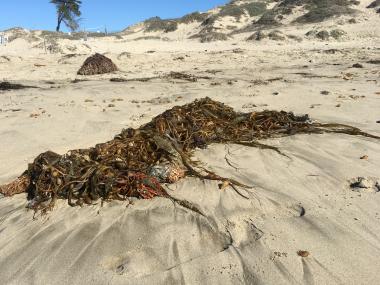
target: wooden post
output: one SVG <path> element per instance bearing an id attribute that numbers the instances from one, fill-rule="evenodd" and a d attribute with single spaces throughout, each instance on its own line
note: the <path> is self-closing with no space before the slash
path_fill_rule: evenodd
<path id="1" fill-rule="evenodd" d="M 46 40 L 45 36 L 44 38 L 44 46 L 45 54 L 47 54 Z"/>

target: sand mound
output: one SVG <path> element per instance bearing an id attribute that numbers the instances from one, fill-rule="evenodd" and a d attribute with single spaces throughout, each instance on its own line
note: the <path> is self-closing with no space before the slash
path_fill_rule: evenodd
<path id="1" fill-rule="evenodd" d="M 92 75 L 110 73 L 114 72 L 118 70 L 117 66 L 112 62 L 112 60 L 103 55 L 96 53 L 96 54 L 86 59 L 86 60 L 78 72 L 79 75 Z"/>

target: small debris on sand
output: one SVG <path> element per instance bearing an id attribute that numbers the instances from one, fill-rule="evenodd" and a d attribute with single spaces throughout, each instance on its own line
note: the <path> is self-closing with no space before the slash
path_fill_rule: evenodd
<path id="1" fill-rule="evenodd" d="M 353 78 L 353 74 L 349 73 L 346 73 L 342 75 L 342 78 L 345 80 L 352 80 Z"/>
<path id="2" fill-rule="evenodd" d="M 298 252 L 297 250 L 297 255 L 304 258 L 308 257 L 310 254 L 308 251 L 300 250 Z"/>
<path id="3" fill-rule="evenodd" d="M 127 79 L 125 78 L 112 78 L 111 77 L 110 82 L 147 82 L 151 80 L 159 78 L 157 75 L 156 77 L 152 77 L 136 78 Z"/>
<path id="4" fill-rule="evenodd" d="M 380 59 L 378 60 L 371 60 L 367 61 L 367 63 L 372 64 L 380 64 Z"/>
<path id="5" fill-rule="evenodd" d="M 131 58 L 131 53 L 129 52 L 123 52 L 121 53 L 117 56 L 118 61 L 119 60 L 120 60 L 124 58 L 124 57 L 129 58 Z"/>
<path id="6" fill-rule="evenodd" d="M 351 66 L 354 68 L 363 68 L 363 65 L 359 63 L 356 63 Z"/>
<path id="7" fill-rule="evenodd" d="M 37 113 L 34 113 L 30 114 L 31 119 L 32 118 L 36 118 L 40 116 L 41 115 Z"/>
<path id="8" fill-rule="evenodd" d="M 197 80 L 197 78 L 195 76 L 179 72 L 171 72 L 166 76 L 173 79 L 185 80 L 187 81 L 196 82 Z"/>
<path id="9" fill-rule="evenodd" d="M 367 189 L 371 187 L 371 183 L 367 178 L 361 177 L 359 177 L 355 179 L 353 183 L 350 184 L 351 188 L 365 188 Z"/>
<path id="10" fill-rule="evenodd" d="M 75 79 L 70 82 L 76 84 L 77 83 L 89 81 L 86 79 Z"/>
<path id="11" fill-rule="evenodd" d="M 245 109 L 254 108 L 258 106 L 252 103 L 247 103 L 241 106 L 243 107 L 241 108 Z"/>
<path id="12" fill-rule="evenodd" d="M 171 72 L 165 76 L 166 78 L 179 80 L 183 80 L 191 82 L 195 82 L 199 80 L 197 79 L 211 79 L 210 77 L 206 76 L 196 76 L 189 74 L 181 72 L 175 72 L 173 71 Z"/>
<path id="13" fill-rule="evenodd" d="M 350 182 L 350 187 L 353 191 L 358 192 L 362 192 L 375 193 L 380 191 L 379 180 L 378 178 L 372 177 L 358 177 L 353 179 L 352 179 L 348 182 Z"/>

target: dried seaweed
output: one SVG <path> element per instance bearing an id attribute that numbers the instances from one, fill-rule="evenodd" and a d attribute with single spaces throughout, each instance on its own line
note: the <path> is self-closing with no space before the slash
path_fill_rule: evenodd
<path id="1" fill-rule="evenodd" d="M 195 76 L 180 72 L 171 72 L 165 77 L 173 79 L 182 80 L 193 82 L 195 82 L 197 81 L 197 77 Z"/>
<path id="2" fill-rule="evenodd" d="M 156 117 L 151 122 L 136 129 L 125 129 L 111 141 L 97 145 L 91 148 L 70 151 L 62 156 L 51 151 L 40 154 L 28 168 L 27 172 L 16 182 L 9 184 L 16 187 L 1 188 L 0 193 L 6 189 L 17 189 L 14 193 L 20 193 L 19 184 L 27 191 L 31 209 L 45 211 L 52 209 L 57 199 L 67 199 L 70 206 L 96 203 L 99 199 L 103 201 L 114 200 L 127 200 L 131 197 L 142 199 L 149 199 L 158 196 L 168 198 L 180 205 L 200 214 L 203 213 L 189 202 L 174 198 L 163 188 L 162 183 L 172 183 L 186 176 L 193 176 L 201 179 L 220 181 L 222 188 L 230 187 L 241 196 L 246 198 L 237 187 L 248 188 L 250 187 L 232 179 L 220 176 L 204 168 L 191 159 L 195 148 L 204 148 L 213 143 L 233 143 L 273 150 L 282 154 L 278 149 L 258 142 L 257 140 L 299 134 L 341 133 L 379 139 L 380 137 L 368 134 L 354 127 L 338 124 L 324 124 L 312 122 L 307 115 L 297 116 L 290 112 L 267 111 L 246 113 L 235 112 L 232 108 L 209 98 L 204 98 L 183 106 L 176 106 Z M 167 176 L 156 175 L 159 169 L 171 170 Z"/>
<path id="3" fill-rule="evenodd" d="M 157 76 L 153 77 L 149 77 L 135 78 L 125 79 L 127 78 L 112 78 L 111 77 L 110 82 L 141 82 L 147 82 L 152 80 L 155 79 L 160 78 Z"/>
<path id="4" fill-rule="evenodd" d="M 192 82 L 197 82 L 199 78 L 200 79 L 204 79 L 208 80 L 212 78 L 208 76 L 197 76 L 181 72 L 173 72 L 173 71 L 164 76 L 164 77 L 168 79 L 182 80 Z"/>
<path id="5" fill-rule="evenodd" d="M 114 72 L 118 70 L 117 66 L 112 62 L 112 60 L 103 55 L 96 53 L 96 54 L 87 58 L 81 68 L 79 69 L 78 74 L 81 75 L 92 75 L 110 73 Z"/>
<path id="6" fill-rule="evenodd" d="M 175 72 L 173 71 L 169 73 L 161 76 L 146 77 L 140 78 L 128 78 L 130 79 L 124 78 L 112 78 L 111 77 L 110 82 L 147 82 L 156 79 L 164 79 L 171 80 L 169 79 L 175 80 L 179 80 L 191 82 L 196 82 L 200 79 L 206 79 L 208 80 L 212 78 L 208 76 L 197 76 L 189 74 L 182 72 Z"/>
<path id="7" fill-rule="evenodd" d="M 2 81 L 4 82 L 0 82 L 0 91 L 18 90 L 22 89 L 31 88 L 38 88 L 34 86 L 29 86 L 15 83 L 11 83 L 6 81 Z"/>
<path id="8" fill-rule="evenodd" d="M 30 182 L 30 180 L 27 174 L 23 174 L 18 178 L 10 183 L 6 185 L 0 186 L 0 193 L 4 195 L 5 196 L 11 196 L 25 192 Z"/>
<path id="9" fill-rule="evenodd" d="M 372 64 L 380 64 L 380 59 L 375 59 L 367 61 L 367 63 Z"/>

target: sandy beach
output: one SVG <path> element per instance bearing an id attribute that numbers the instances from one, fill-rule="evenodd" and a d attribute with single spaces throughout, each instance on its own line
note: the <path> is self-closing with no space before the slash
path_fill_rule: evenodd
<path id="1" fill-rule="evenodd" d="M 70 207 L 65 200 L 59 200 L 53 211 L 33 219 L 34 211 L 27 209 L 26 194 L 0 198 L 0 280 L 2 284 L 378 284 L 380 264 L 380 141 L 373 138 L 333 134 L 305 134 L 265 140 L 266 144 L 278 147 L 286 157 L 271 150 L 254 148 L 233 144 L 212 144 L 206 149 L 197 149 L 193 155 L 204 166 L 220 175 L 235 179 L 253 187 L 243 193 L 250 199 L 245 199 L 229 188 L 220 191 L 217 181 L 203 181 L 193 176 L 164 187 L 172 196 L 190 201 L 202 210 L 204 217 L 180 207 L 167 199 L 133 200 L 133 204 L 117 201 L 82 207 Z M 300 42 L 289 39 L 278 41 L 267 39 L 253 42 L 244 40 L 252 33 L 237 34 L 229 40 L 204 43 L 182 37 L 189 25 L 167 35 L 168 39 L 134 40 L 146 33 L 138 32 L 115 37 L 90 38 L 86 41 L 61 39 L 57 43 L 63 52 L 51 53 L 22 36 L 0 48 L 0 80 L 36 87 L 19 90 L 0 91 L 0 185 L 8 183 L 22 174 L 39 154 L 48 150 L 63 154 L 72 149 L 88 148 L 111 139 L 124 128 L 137 128 L 168 109 L 206 97 L 222 102 L 241 112 L 281 110 L 301 115 L 308 114 L 313 121 L 351 125 L 373 135 L 380 136 L 380 16 L 364 9 L 357 23 L 339 26 L 336 19 L 317 24 L 286 26 L 280 32 L 303 37 Z M 86 58 L 96 52 L 104 54 L 118 66 L 119 71 L 109 74 L 82 77 L 76 73 Z M 342 40 L 323 41 L 303 36 L 311 29 L 334 29 L 337 25 L 348 33 Z M 180 72 L 199 77 L 195 82 L 166 77 L 171 72 Z M 354 188 L 349 185 L 359 176 L 373 182 L 372 187 Z M 112 78 L 125 79 L 116 83 Z M 305 256 L 300 256 L 299 251 L 306 251 Z"/>

